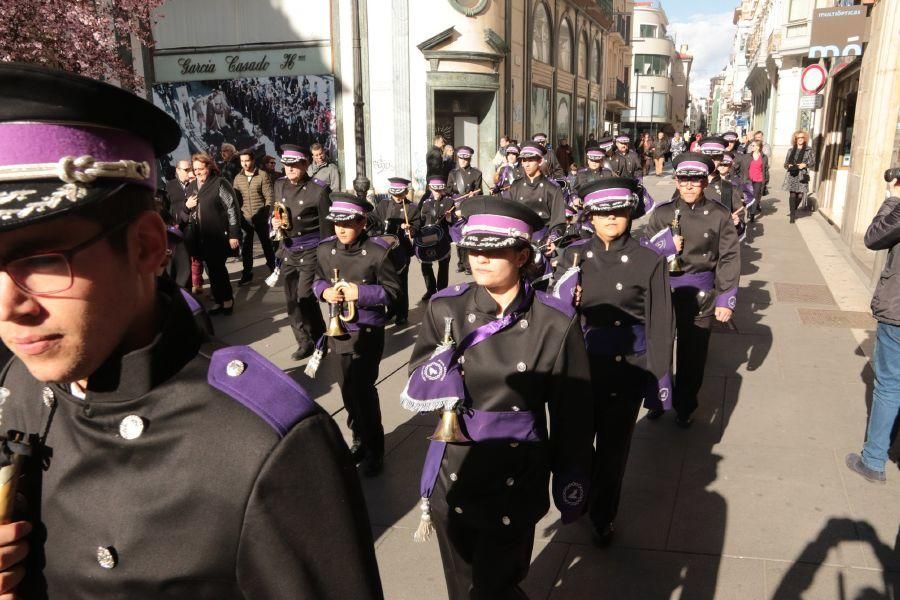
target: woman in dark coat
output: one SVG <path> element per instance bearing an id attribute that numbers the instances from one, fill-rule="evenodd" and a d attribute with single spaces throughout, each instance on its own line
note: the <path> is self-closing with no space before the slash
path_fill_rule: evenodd
<path id="1" fill-rule="evenodd" d="M 217 169 L 213 160 L 209 155 L 201 153 L 192 156 L 193 167 L 196 178 L 186 190 L 185 217 L 194 224 L 196 232 L 192 253 L 205 262 L 214 299 L 216 304 L 207 312 L 212 315 L 222 313 L 230 316 L 233 310 L 233 291 L 225 264 L 230 253 L 239 248 L 241 231 L 235 194 L 231 185 L 217 174 Z"/>
<path id="2" fill-rule="evenodd" d="M 815 158 L 812 148 L 808 145 L 809 139 L 807 132 L 800 130 L 793 133 L 791 147 L 785 159 L 784 167 L 787 171 L 782 189 L 789 191 L 790 223 L 794 223 L 797 209 L 804 198 L 809 192 L 809 184 L 810 178 L 808 170 L 815 167 Z"/>

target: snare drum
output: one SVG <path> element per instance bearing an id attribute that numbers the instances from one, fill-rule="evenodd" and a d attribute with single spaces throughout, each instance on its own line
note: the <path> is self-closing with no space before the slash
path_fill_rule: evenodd
<path id="1" fill-rule="evenodd" d="M 446 259 L 450 255 L 451 247 L 450 239 L 443 227 L 439 225 L 426 225 L 419 230 L 414 240 L 414 252 L 420 262 L 428 264 Z"/>

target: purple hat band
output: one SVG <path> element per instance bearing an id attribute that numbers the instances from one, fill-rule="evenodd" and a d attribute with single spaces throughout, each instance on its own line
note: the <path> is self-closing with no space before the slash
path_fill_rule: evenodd
<path id="1" fill-rule="evenodd" d="M 530 239 L 532 231 L 532 227 L 525 222 L 515 218 L 491 214 L 479 214 L 470 216 L 466 225 L 462 230 L 463 235 L 477 234 L 496 235 L 526 239 Z"/>
<path id="2" fill-rule="evenodd" d="M 81 124 L 32 122 L 0 122 L 0 174 L 5 175 L 0 180 L 33 180 L 53 177 L 29 176 L 24 168 L 18 173 L 16 167 L 57 164 L 62 173 L 62 158 L 92 157 L 94 163 L 128 161 L 147 165 L 146 177 L 107 175 L 98 175 L 97 178 L 130 182 L 155 191 L 156 187 L 155 155 L 151 142 L 124 130 Z M 89 173 L 89 166 L 84 166 L 85 171 Z"/>
<path id="3" fill-rule="evenodd" d="M 520 150 L 520 149 L 516 146 L 511 145 L 506 147 L 506 151 L 504 151 L 508 154 L 511 153 L 515 154 L 519 154 Z"/>
<path id="4" fill-rule="evenodd" d="M 593 205 L 599 205 L 624 201 L 631 201 L 633 192 L 628 188 L 608 188 L 589 193 L 584 198 L 584 203 L 585 207 Z"/>
<path id="5" fill-rule="evenodd" d="M 467 151 L 457 151 L 457 156 L 460 158 L 471 158 L 472 154 L 471 152 Z"/>
<path id="6" fill-rule="evenodd" d="M 365 214 L 364 210 L 359 206 L 352 203 L 340 201 L 336 201 L 331 204 L 331 206 L 328 212 L 340 214 L 357 214 L 361 215 Z"/>
<path id="7" fill-rule="evenodd" d="M 627 143 L 631 141 L 629 136 L 618 136 L 615 138 L 615 142 Z"/>
<path id="8" fill-rule="evenodd" d="M 723 164 L 728 165 L 733 164 L 733 160 L 732 156 L 724 155 L 722 159 L 721 164 Z"/>
<path id="9" fill-rule="evenodd" d="M 544 136 L 535 136 L 533 139 L 533 141 L 540 143 L 544 143 L 545 142 L 547 138 Z"/>
<path id="10" fill-rule="evenodd" d="M 709 168 L 704 162 L 685 160 L 678 164 L 675 169 L 676 175 L 682 173 L 701 173 L 709 175 Z"/>
<path id="11" fill-rule="evenodd" d="M 520 156 L 543 156 L 543 151 L 539 147 L 531 145 L 526 145 L 521 148 Z"/>
<path id="12" fill-rule="evenodd" d="M 283 163 L 285 158 L 291 161 L 303 160 L 308 162 L 308 158 L 304 153 L 297 151 L 291 150 L 283 151 L 282 158 Z"/>
<path id="13" fill-rule="evenodd" d="M 725 146 L 717 142 L 708 142 L 700 145 L 701 152 L 706 153 L 713 153 L 711 154 L 719 153 L 723 153 L 725 150 Z"/>
<path id="14" fill-rule="evenodd" d="M 596 149 L 587 151 L 586 155 L 589 160 L 602 160 L 605 156 L 605 152 L 601 150 L 594 150 Z"/>
<path id="15" fill-rule="evenodd" d="M 433 178 L 428 180 L 428 185 L 434 187 L 446 187 L 446 181 L 442 178 Z"/>

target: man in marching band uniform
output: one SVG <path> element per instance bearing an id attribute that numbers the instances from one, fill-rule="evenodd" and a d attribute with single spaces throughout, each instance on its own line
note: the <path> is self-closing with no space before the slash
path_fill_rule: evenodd
<path id="1" fill-rule="evenodd" d="M 519 155 L 521 165 L 525 176 L 517 180 L 509 188 L 509 199 L 521 203 L 537 214 L 542 220 L 545 225 L 534 232 L 534 240 L 538 241 L 542 239 L 549 228 L 566 222 L 565 211 L 566 203 L 559 185 L 542 174 L 540 167 L 545 151 L 541 145 L 534 143 L 527 143 L 521 147 Z"/>
<path id="2" fill-rule="evenodd" d="M 381 201 L 376 207 L 369 218 L 372 230 L 397 237 L 398 245 L 391 250 L 391 257 L 400 280 L 400 291 L 397 295 L 394 310 L 397 326 L 407 325 L 409 308 L 408 278 L 411 259 L 414 254 L 413 240 L 416 232 L 415 226 L 419 217 L 419 205 L 408 199 L 410 180 L 400 177 L 391 177 L 389 181 L 389 199 Z"/>
<path id="3" fill-rule="evenodd" d="M 454 206 L 454 202 L 446 192 L 446 180 L 442 174 L 434 174 L 427 178 L 430 196 L 421 203 L 417 227 L 419 234 L 426 228 L 438 227 L 443 235 L 442 242 L 446 243 L 447 252 L 445 257 L 433 257 L 437 260 L 422 260 L 421 268 L 427 291 L 421 300 L 426 303 L 435 293 L 447 287 L 449 275 L 450 252 L 449 239 L 450 234 L 449 223 Z M 438 273 L 435 279 L 434 262 L 438 264 Z"/>
<path id="4" fill-rule="evenodd" d="M 519 585 L 529 570 L 536 523 L 549 509 L 548 489 L 552 472 L 553 497 L 565 523 L 576 521 L 586 508 L 592 455 L 593 415 L 587 359 L 582 334 L 572 306 L 530 288 L 522 272 L 532 258 L 531 235 L 544 221 L 524 205 L 491 196 L 470 198 L 462 207 L 467 221 L 460 244 L 469 249 L 475 283 L 454 285 L 435 295 L 429 303 L 410 362 L 410 380 L 402 396 L 404 407 L 418 412 L 443 408 L 442 426 L 429 447 L 421 482 L 423 518 L 416 539 L 426 539 L 436 528 L 449 595 L 452 600 L 525 598 Z"/>
<path id="5" fill-rule="evenodd" d="M 538 133 L 532 136 L 532 142 L 544 148 L 546 152 L 542 155 L 541 172 L 549 179 L 554 180 L 564 178 L 567 174 L 560 164 L 555 152 L 550 149 L 547 143 L 549 139 L 545 133 Z"/>
<path id="6" fill-rule="evenodd" d="M 450 195 L 458 198 L 463 197 L 470 197 L 476 194 L 482 194 L 483 176 L 481 171 L 470 164 L 475 151 L 469 146 L 459 146 L 456 151 L 457 165 L 447 176 L 447 184 L 450 190 Z M 457 248 L 457 272 L 468 272 L 468 263 L 463 249 Z"/>
<path id="7" fill-rule="evenodd" d="M 285 176 L 275 181 L 273 200 L 286 209 L 282 215 L 274 210 L 272 218 L 273 231 L 284 230 L 289 234 L 282 241 L 279 251 L 281 258 L 280 270 L 282 275 L 289 322 L 298 346 L 297 350 L 291 355 L 292 360 L 301 360 L 313 354 L 316 342 L 325 331 L 325 324 L 312 290 L 312 284 L 316 271 L 316 249 L 321 239 L 333 235 L 333 225 L 326 219 L 330 202 L 326 184 L 307 175 L 309 160 L 308 149 L 299 146 L 286 144 L 282 146 L 281 162 L 284 166 Z M 281 216 L 290 218 L 290 224 L 281 220 Z"/>
<path id="8" fill-rule="evenodd" d="M 609 161 L 616 176 L 637 179 L 642 179 L 643 171 L 640 158 L 634 150 L 630 148 L 631 140 L 629 135 L 625 134 L 621 134 L 615 137 L 615 150 L 609 158 Z"/>
<path id="9" fill-rule="evenodd" d="M 676 321 L 677 347 L 673 402 L 679 426 L 690 427 L 692 420 L 691 416 L 698 406 L 697 395 L 702 384 L 710 337 L 710 329 L 714 319 L 723 323 L 730 321 L 736 304 L 740 270 L 739 238 L 730 213 L 723 205 L 704 194 L 709 182 L 709 176 L 716 166 L 707 155 L 689 152 L 680 154 L 674 162 L 677 193 L 673 199 L 657 206 L 650 216 L 646 231 L 657 252 L 676 262 L 670 266 L 670 280 Z M 669 226 L 678 220 L 682 235 L 674 235 Z M 662 415 L 662 410 L 656 410 L 647 415 L 651 420 Z M 680 268 L 671 268 L 680 263 Z"/>
<path id="10" fill-rule="evenodd" d="M 495 177 L 495 186 L 492 191 L 493 194 L 508 197 L 508 190 L 512 183 L 524 176 L 519 160 L 520 148 L 516 145 L 511 143 L 505 148 L 506 163 L 499 168 Z"/>
<path id="11" fill-rule="evenodd" d="M 328 332 L 320 341 L 317 353 L 310 362 L 321 360 L 324 352 L 326 359 L 337 363 L 338 381 L 347 415 L 347 423 L 352 432 L 351 456 L 365 477 L 379 474 L 383 468 L 384 440 L 379 397 L 375 384 L 384 347 L 384 328 L 388 321 L 391 307 L 402 289 L 389 254 L 389 245 L 378 239 L 369 238 L 366 233 L 367 215 L 372 208 L 367 201 L 350 194 L 334 193 L 328 217 L 334 224 L 335 236 L 324 240 L 317 249 L 318 259 L 316 280 L 313 286 L 316 298 L 327 303 L 331 315 Z M 306 373 L 313 377 L 319 364 L 313 364 Z"/>
<path id="12" fill-rule="evenodd" d="M 595 406 L 596 449 L 590 509 L 595 544 L 607 544 L 612 536 L 635 422 L 642 402 L 649 408 L 662 410 L 671 406 L 670 372 L 674 337 L 674 323 L 666 259 L 630 236 L 631 223 L 640 200 L 637 181 L 626 178 L 612 177 L 598 180 L 578 189 L 583 201 L 584 216 L 591 222 L 594 234 L 591 238 L 577 241 L 566 248 L 557 265 L 554 296 L 577 304 L 590 362 Z"/>
<path id="13" fill-rule="evenodd" d="M 611 161 L 607 160 L 606 152 L 598 147 L 586 148 L 586 153 L 587 166 L 579 170 L 576 175 L 575 182 L 576 190 L 605 177 L 614 177 Z"/>

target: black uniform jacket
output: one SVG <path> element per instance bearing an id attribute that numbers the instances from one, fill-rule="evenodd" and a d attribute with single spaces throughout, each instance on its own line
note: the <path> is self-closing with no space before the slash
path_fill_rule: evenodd
<path id="1" fill-rule="evenodd" d="M 374 232 L 381 234 L 390 234 L 398 237 L 401 251 L 394 254 L 405 257 L 406 263 L 413 254 L 413 243 L 410 238 L 415 236 L 420 209 L 420 205 L 405 198 L 402 203 L 389 198 L 381 201 L 369 215 L 370 229 Z M 409 235 L 399 227 L 408 221 L 410 226 Z M 403 205 L 407 214 L 404 215 Z"/>
<path id="2" fill-rule="evenodd" d="M 560 510 L 568 510 L 558 492 L 570 486 L 578 487 L 575 496 L 585 502 L 592 458 L 593 418 L 589 368 L 581 331 L 573 312 L 566 313 L 548 303 L 547 296 L 539 292 L 521 321 L 465 351 L 462 358 L 467 408 L 483 411 L 534 411 L 541 439 L 550 441 L 530 442 L 489 441 L 447 445 L 436 490 L 431 500 L 433 508 L 466 525 L 482 529 L 505 529 L 509 527 L 532 527 L 549 509 L 548 486 L 551 469 L 554 475 L 554 498 Z M 453 318 L 452 337 L 459 342 L 475 329 L 496 319 L 496 304 L 482 287 L 463 284 L 441 290 L 429 303 L 409 365 L 410 373 L 428 359 L 443 337 L 446 316 Z"/>
<path id="3" fill-rule="evenodd" d="M 509 198 L 524 204 L 538 214 L 544 221 L 545 227 L 552 227 L 565 221 L 565 210 L 566 204 L 560 186 L 555 182 L 539 174 L 533 181 L 526 177 L 516 180 L 511 186 L 509 192 Z"/>
<path id="4" fill-rule="evenodd" d="M 364 231 L 353 243 L 347 245 L 340 243 L 335 236 L 324 240 L 317 249 L 317 272 L 313 287 L 316 297 L 323 302 L 322 293 L 332 285 L 333 268 L 339 268 L 341 279 L 359 286 L 359 299 L 357 303 L 358 320 L 344 324 L 351 334 L 347 339 L 332 338 L 340 352 L 347 353 L 359 350 L 359 330 L 385 327 L 389 318 L 392 307 L 400 291 L 400 282 L 386 246 L 368 237 Z"/>
<path id="5" fill-rule="evenodd" d="M 659 381 L 670 371 L 674 333 L 674 324 L 666 258 L 645 247 L 627 233 L 610 243 L 609 250 L 601 239 L 595 235 L 588 239 L 576 242 L 567 247 L 558 264 L 555 279 L 559 280 L 567 268 L 571 267 L 576 254 L 581 268 L 581 303 L 579 307 L 582 328 L 585 332 L 589 355 L 613 359 L 618 356 L 630 364 L 650 373 Z M 645 328 L 646 352 L 633 353 L 631 346 L 635 339 L 629 331 L 640 324 Z M 606 339 L 592 339 L 595 335 Z"/>
<path id="6" fill-rule="evenodd" d="M 594 170 L 586 167 L 581 169 L 576 173 L 575 182 L 575 186 L 576 190 L 581 187 L 604 178 L 616 176 L 610 169 L 602 165 L 600 169 Z M 604 160 L 605 165 L 612 166 L 610 162 L 606 160 Z"/>
<path id="7" fill-rule="evenodd" d="M 483 176 L 481 171 L 474 167 L 470 166 L 464 169 L 457 167 L 450 172 L 447 178 L 447 184 L 453 193 L 461 195 L 474 191 L 481 195 L 483 184 Z"/>
<path id="8" fill-rule="evenodd" d="M 28 459 L 19 491 L 24 495 L 24 510 L 17 516 L 35 523 L 25 580 L 18 590 L 22 598 L 157 600 L 164 598 L 226 600 L 382 597 L 369 522 L 356 473 L 336 424 L 288 376 L 248 347 L 224 347 L 201 335 L 182 296 L 162 282 L 158 296 L 163 320 L 157 336 L 149 346 L 108 360 L 90 379 L 85 400 L 72 394 L 68 385 L 41 382 L 32 377 L 21 361 L 13 359 L 2 374 L 2 385 L 13 392 L 3 409 L 3 427 L 31 434 L 37 455 Z"/>
<path id="9" fill-rule="evenodd" d="M 740 245 L 737 231 L 732 221 L 730 211 L 720 203 L 704 195 L 692 205 L 684 202 L 677 193 L 675 199 L 658 205 L 650 215 L 646 230 L 647 236 L 652 236 L 669 227 L 674 218 L 674 210 L 680 209 L 682 235 L 684 239 L 684 247 L 680 256 L 686 273 L 715 272 L 715 291 L 717 295 L 725 295 L 736 291 L 739 283 L 740 269 Z M 707 312 L 712 313 L 714 306 L 709 306 Z"/>
<path id="10" fill-rule="evenodd" d="M 326 183 L 314 178 L 305 177 L 296 184 L 291 183 L 285 176 L 276 180 L 274 187 L 274 201 L 284 204 L 291 213 L 292 229 L 285 234 L 285 241 L 283 245 L 284 259 L 287 264 L 299 265 L 300 253 L 315 248 L 317 241 L 308 241 L 298 243 L 288 239 L 318 233 L 321 239 L 334 235 L 333 224 L 326 219 L 331 203 Z"/>
<path id="11" fill-rule="evenodd" d="M 642 177 L 643 172 L 640 158 L 635 151 L 630 150 L 624 155 L 617 151 L 611 155 L 608 159 L 616 176 L 623 177 L 627 177 L 636 179 Z"/>
<path id="12" fill-rule="evenodd" d="M 445 234 L 449 232 L 449 222 L 448 217 L 452 216 L 452 210 L 454 207 L 454 202 L 449 195 L 444 195 L 439 199 L 432 196 L 419 203 L 420 208 L 416 225 L 417 229 L 431 225 L 439 225 L 445 230 Z"/>

